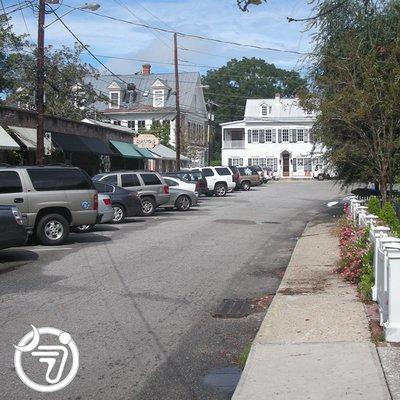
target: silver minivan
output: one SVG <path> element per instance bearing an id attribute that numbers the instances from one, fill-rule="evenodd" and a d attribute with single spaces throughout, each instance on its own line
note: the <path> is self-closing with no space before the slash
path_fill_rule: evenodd
<path id="1" fill-rule="evenodd" d="M 122 187 L 128 190 L 133 190 L 137 191 L 142 203 L 142 215 L 149 216 L 154 214 L 156 208 L 161 206 L 170 200 L 169 188 L 163 178 L 159 173 L 152 171 L 120 171 L 95 175 L 92 179 L 98 181 Z"/>
<path id="2" fill-rule="evenodd" d="M 28 231 L 33 232 L 43 245 L 57 245 L 63 243 L 67 238 L 71 227 L 86 224 L 95 224 L 102 215 L 98 216 L 98 195 L 90 178 L 82 169 L 74 167 L 40 167 L 28 166 L 24 167 L 0 167 L 0 205 L 12 205 L 17 206 L 23 216 Z"/>

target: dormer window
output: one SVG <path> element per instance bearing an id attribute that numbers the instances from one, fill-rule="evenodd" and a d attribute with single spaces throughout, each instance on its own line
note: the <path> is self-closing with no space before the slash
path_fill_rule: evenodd
<path id="1" fill-rule="evenodd" d="M 158 108 L 160 107 L 164 107 L 164 90 L 154 90 L 153 93 L 153 107 Z"/>
<path id="2" fill-rule="evenodd" d="M 264 117 L 268 117 L 270 115 L 272 107 L 268 105 L 264 104 L 262 105 L 261 106 L 261 116 Z"/>
<path id="3" fill-rule="evenodd" d="M 119 91 L 117 92 L 110 92 L 110 97 L 109 108 L 119 108 L 120 106 L 120 93 Z"/>

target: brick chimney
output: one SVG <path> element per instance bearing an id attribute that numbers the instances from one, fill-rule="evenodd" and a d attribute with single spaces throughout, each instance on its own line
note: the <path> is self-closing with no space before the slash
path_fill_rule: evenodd
<path id="1" fill-rule="evenodd" d="M 150 75 L 151 71 L 151 64 L 143 64 L 142 67 L 142 74 L 145 75 Z"/>

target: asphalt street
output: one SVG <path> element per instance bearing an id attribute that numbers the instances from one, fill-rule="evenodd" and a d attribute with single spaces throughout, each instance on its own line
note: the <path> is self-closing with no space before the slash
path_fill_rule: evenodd
<path id="1" fill-rule="evenodd" d="M 213 369 L 235 366 L 239 354 L 254 337 L 265 314 L 263 307 L 256 307 L 249 317 L 234 319 L 213 318 L 212 314 L 224 299 L 252 299 L 255 304 L 264 304 L 265 296 L 275 293 L 292 251 L 307 222 L 328 210 L 326 203 L 344 196 L 333 182 L 302 181 L 298 182 L 273 182 L 247 192 L 235 192 L 224 198 L 201 198 L 200 205 L 188 212 L 159 211 L 154 217 L 133 219 L 122 225 L 104 225 L 87 234 L 72 234 L 67 244 L 53 248 L 30 244 L 22 248 L 0 251 L 0 355 L 1 399 L 13 400 L 40 399 L 108 399 L 134 400 L 183 399 L 230 399 L 231 392 L 210 385 L 203 379 Z M 37 393 L 23 384 L 14 370 L 14 345 L 31 329 L 31 324 L 37 327 L 54 327 L 70 333 L 80 352 L 80 366 L 77 376 L 67 387 L 58 392 L 47 394 Z M 28 360 L 26 372 L 39 379 L 46 369 Z"/>

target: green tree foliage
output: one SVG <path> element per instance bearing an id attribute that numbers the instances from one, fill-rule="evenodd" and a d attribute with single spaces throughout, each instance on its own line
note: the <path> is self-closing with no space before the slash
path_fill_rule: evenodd
<path id="1" fill-rule="evenodd" d="M 96 76 L 98 73 L 94 68 L 80 60 L 80 58 L 83 48 L 76 44 L 75 47 L 71 48 L 64 46 L 60 49 L 54 49 L 50 46 L 45 48 L 45 109 L 48 114 L 79 120 L 92 116 L 93 110 L 87 106 L 99 99 L 92 86 L 85 83 L 84 78 L 89 75 Z M 18 105 L 19 107 L 35 110 L 35 98 L 36 64 L 35 55 L 31 53 L 27 53 L 20 57 L 19 63 L 15 70 L 16 81 L 13 89 L 7 97 L 6 103 L 12 105 Z"/>
<path id="2" fill-rule="evenodd" d="M 15 77 L 15 70 L 19 63 L 21 56 L 20 52 L 23 48 L 25 44 L 25 37 L 16 35 L 12 33 L 10 22 L 4 15 L 0 15 L 0 93 L 5 95 L 15 87 L 17 83 Z"/>
<path id="3" fill-rule="evenodd" d="M 367 181 L 379 182 L 384 203 L 387 199 L 388 191 L 399 171 L 400 141 L 400 87 L 399 83 L 400 69 L 400 3 L 396 0 L 379 0 L 375 1 L 357 0 L 346 2 L 338 0 L 322 0 L 317 3 L 316 10 L 317 19 L 313 21 L 317 29 L 314 52 L 311 58 L 312 66 L 310 77 L 312 84 L 312 95 L 304 102 L 311 108 L 319 109 L 320 113 L 315 124 L 314 133 L 327 148 L 328 156 L 337 169 L 339 178 L 343 179 L 344 185 L 359 181 Z"/>
<path id="4" fill-rule="evenodd" d="M 162 121 L 155 120 L 154 122 L 153 120 L 150 130 L 145 133 L 149 133 L 154 135 L 160 139 L 161 144 L 166 145 L 164 146 L 169 146 L 170 130 L 170 123 L 169 121 L 165 121 L 161 122 Z"/>

